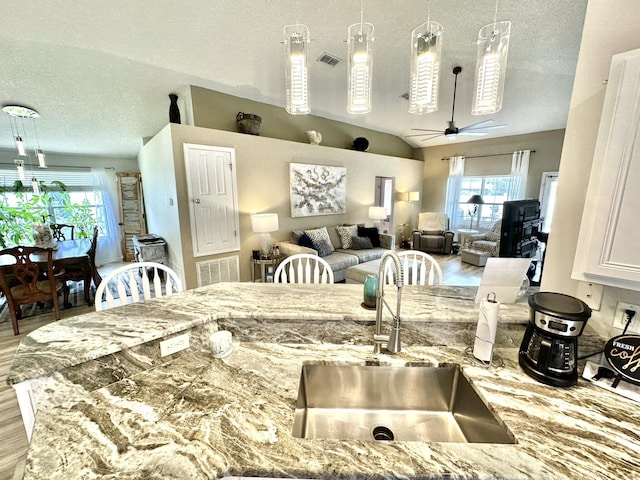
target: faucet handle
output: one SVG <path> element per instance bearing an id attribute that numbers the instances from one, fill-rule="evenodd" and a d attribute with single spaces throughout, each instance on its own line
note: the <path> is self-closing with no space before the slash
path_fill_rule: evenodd
<path id="1" fill-rule="evenodd" d="M 388 342 L 390 338 L 390 336 L 388 335 L 378 334 L 374 334 L 373 339 L 377 342 Z"/>

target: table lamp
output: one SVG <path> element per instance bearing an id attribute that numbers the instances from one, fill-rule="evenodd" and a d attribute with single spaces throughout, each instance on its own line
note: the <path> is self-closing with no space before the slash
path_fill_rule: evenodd
<path id="1" fill-rule="evenodd" d="M 252 231 L 255 233 L 260 233 L 260 249 L 262 258 L 269 258 L 271 254 L 271 248 L 272 242 L 270 233 L 279 230 L 278 215 L 274 213 L 265 213 L 263 214 L 251 214 Z"/>
<path id="2" fill-rule="evenodd" d="M 374 221 L 374 226 L 379 229 L 380 220 L 387 218 L 387 212 L 385 207 L 371 206 L 369 209 L 368 217 Z"/>

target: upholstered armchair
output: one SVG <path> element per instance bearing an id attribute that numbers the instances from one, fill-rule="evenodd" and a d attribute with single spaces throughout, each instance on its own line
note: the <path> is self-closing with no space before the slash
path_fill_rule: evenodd
<path id="1" fill-rule="evenodd" d="M 465 241 L 465 245 L 462 246 L 463 249 L 480 250 L 488 253 L 493 257 L 498 257 L 500 249 L 501 227 L 501 221 L 497 221 L 494 225 L 491 230 L 486 233 L 468 236 Z"/>
<path id="2" fill-rule="evenodd" d="M 418 216 L 418 228 L 413 231 L 412 239 L 413 243 L 413 249 L 429 253 L 451 254 L 453 246 L 454 232 L 449 230 L 449 218 L 445 213 L 433 212 L 421 212 Z"/>

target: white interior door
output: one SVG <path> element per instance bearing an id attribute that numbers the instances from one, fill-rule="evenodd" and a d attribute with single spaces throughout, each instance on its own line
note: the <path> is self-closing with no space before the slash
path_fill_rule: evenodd
<path id="1" fill-rule="evenodd" d="M 200 256 L 240 250 L 239 221 L 237 203 L 237 187 L 235 171 L 235 150 L 231 148 L 184 144 L 186 168 L 190 206 L 190 218 L 194 256 Z"/>

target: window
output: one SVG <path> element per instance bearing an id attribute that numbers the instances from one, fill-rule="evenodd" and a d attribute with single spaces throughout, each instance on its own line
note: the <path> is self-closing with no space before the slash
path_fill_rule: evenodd
<path id="1" fill-rule="evenodd" d="M 502 218 L 503 201 L 512 200 L 509 196 L 510 185 L 512 181 L 512 175 L 502 175 L 500 176 L 487 176 L 463 177 L 458 201 L 459 209 L 458 220 L 457 224 L 451 227 L 455 229 L 464 228 L 471 228 L 477 230 L 490 230 L 496 222 Z M 485 203 L 477 205 L 477 211 L 474 215 L 474 205 L 466 202 L 474 195 L 480 195 Z"/>
<path id="2" fill-rule="evenodd" d="M 46 170 L 39 170 L 35 172 L 39 181 L 46 186 L 46 195 L 42 197 L 48 199 L 41 213 L 48 215 L 46 223 L 61 223 L 76 224 L 75 220 L 69 217 L 68 211 L 65 207 L 66 203 L 65 197 L 60 192 L 54 182 L 60 182 L 65 185 L 70 203 L 75 204 L 87 204 L 98 224 L 100 231 L 100 236 L 108 236 L 113 233 L 109 231 L 108 224 L 105 220 L 106 214 L 101 192 L 94 190 L 92 174 L 88 168 L 75 171 L 61 170 L 55 170 L 55 168 L 50 168 Z M 1 194 L 4 198 L 6 205 L 14 207 L 20 203 L 33 198 L 30 181 L 22 181 L 25 191 L 20 194 L 13 192 L 14 181 L 19 180 L 17 170 L 13 168 L 0 168 L 0 185 L 4 190 Z M 84 233 L 90 235 L 91 231 Z"/>

